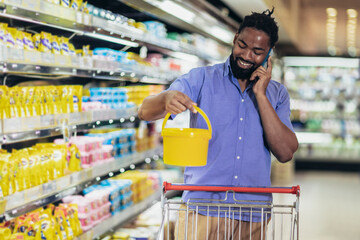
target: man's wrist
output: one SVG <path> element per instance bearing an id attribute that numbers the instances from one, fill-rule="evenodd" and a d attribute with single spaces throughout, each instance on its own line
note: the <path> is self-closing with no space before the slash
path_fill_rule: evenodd
<path id="1" fill-rule="evenodd" d="M 266 93 L 259 93 L 255 94 L 255 96 L 258 102 L 260 101 L 267 100 L 267 98 Z"/>

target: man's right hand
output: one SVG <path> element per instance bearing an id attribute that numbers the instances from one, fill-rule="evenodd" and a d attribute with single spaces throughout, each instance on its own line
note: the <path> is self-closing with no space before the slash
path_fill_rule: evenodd
<path id="1" fill-rule="evenodd" d="M 165 111 L 169 113 L 177 115 L 178 114 L 183 112 L 188 109 L 194 113 L 197 113 L 196 108 L 195 110 L 194 105 L 198 105 L 192 101 L 188 96 L 183 93 L 178 91 L 171 90 L 166 93 L 165 100 Z"/>

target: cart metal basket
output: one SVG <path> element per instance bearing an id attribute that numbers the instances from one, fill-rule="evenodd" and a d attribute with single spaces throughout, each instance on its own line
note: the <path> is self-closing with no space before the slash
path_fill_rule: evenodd
<path id="1" fill-rule="evenodd" d="M 169 240 L 175 239 L 194 240 L 231 239 L 252 240 L 299 239 L 299 206 L 300 186 L 289 187 L 236 187 L 206 186 L 175 184 L 164 182 L 161 202 L 162 206 L 162 220 L 157 239 L 160 240 L 164 239 Z M 225 199 L 190 199 L 186 202 L 179 200 L 173 200 L 165 198 L 165 193 L 172 190 L 189 191 L 224 192 Z M 234 193 L 255 193 L 264 194 L 268 193 L 273 195 L 273 201 L 261 201 L 237 200 Z M 174 223 L 176 219 L 176 226 Z"/>

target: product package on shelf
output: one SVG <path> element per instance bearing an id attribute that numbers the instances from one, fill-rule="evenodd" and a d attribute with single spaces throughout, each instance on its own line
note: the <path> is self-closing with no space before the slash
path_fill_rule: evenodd
<path id="1" fill-rule="evenodd" d="M 0 116 L 2 119 L 19 118 L 28 118 L 49 115 L 63 114 L 80 112 L 82 103 L 81 99 L 82 93 L 82 85 L 77 85 L 67 86 L 54 86 L 14 87 L 0 86 L 0 92 L 1 96 L 0 101 Z M 21 126 L 17 126 L 18 129 Z"/>
<path id="2" fill-rule="evenodd" d="M 19 150 L 15 150 L 11 153 L 8 153 L 3 150 L 0 156 L 1 179 L 0 184 L 1 187 L 0 192 L 2 196 L 7 196 L 48 182 L 57 179 L 74 172 L 81 170 L 80 157 L 75 149 L 63 144 L 39 143 L 32 147 Z"/>
<path id="3" fill-rule="evenodd" d="M 103 144 L 106 145 L 112 145 L 113 147 L 113 155 L 116 157 L 122 157 L 136 152 L 136 141 L 135 136 L 136 130 L 134 129 L 100 129 L 96 130 L 91 130 L 89 134 L 85 136 L 92 137 L 99 137 L 104 139 Z"/>
<path id="4" fill-rule="evenodd" d="M 82 231 L 87 231 L 102 221 L 110 217 L 111 215 L 110 206 L 111 208 L 111 202 L 109 201 L 109 197 L 110 191 L 103 189 L 98 189 L 88 193 L 83 196 L 79 195 L 74 195 L 63 198 L 63 202 L 73 204 L 78 206 L 78 211 L 79 211 L 78 215 L 81 225 Z"/>
<path id="5" fill-rule="evenodd" d="M 135 107 L 134 103 L 128 102 L 127 90 L 124 88 L 91 88 L 85 91 L 88 96 L 83 96 L 83 111 L 95 110 L 100 109 L 125 109 Z"/>
<path id="6" fill-rule="evenodd" d="M 104 138 L 98 137 L 94 137 L 79 136 L 70 138 L 69 143 L 67 145 L 71 147 L 75 146 L 79 151 L 79 155 L 81 162 L 81 168 L 88 168 L 100 164 L 109 162 L 114 161 L 113 155 L 113 146 L 109 144 L 110 145 L 103 145 Z M 54 139 L 55 144 L 65 144 L 63 139 Z"/>
<path id="7" fill-rule="evenodd" d="M 115 177 L 102 181 L 99 184 L 90 186 L 82 191 L 82 195 L 76 195 L 68 196 L 63 199 L 63 203 L 72 204 L 78 206 L 78 217 L 81 224 L 81 228 L 85 232 L 93 228 L 104 220 L 119 213 L 144 199 L 159 189 L 161 180 L 160 175 L 155 172 L 151 172 L 147 171 L 143 172 L 137 171 L 126 171 L 123 178 Z M 143 195 L 139 196 L 140 192 L 138 191 L 146 191 Z M 140 186 L 140 184 L 145 183 L 145 186 Z M 128 172 L 132 172 L 130 174 L 126 174 Z M 133 197 L 135 193 L 137 197 Z M 135 198 L 137 202 L 133 202 Z"/>
<path id="8" fill-rule="evenodd" d="M 13 220 L 0 224 L 0 237 L 2 233 L 2 239 L 7 240 L 17 239 L 32 240 L 42 239 L 46 240 L 59 239 L 73 239 L 81 234 L 82 232 L 80 221 L 78 215 L 78 208 L 76 204 L 61 204 L 57 206 L 50 204 L 45 208 L 41 208 L 21 216 Z M 4 236 L 4 231 L 7 234 Z"/>

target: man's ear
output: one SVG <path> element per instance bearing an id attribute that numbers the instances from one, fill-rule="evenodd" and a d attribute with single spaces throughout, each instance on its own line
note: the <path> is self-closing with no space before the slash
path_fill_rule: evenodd
<path id="1" fill-rule="evenodd" d="M 239 33 L 236 33 L 233 40 L 233 43 L 234 45 L 238 37 Z"/>

